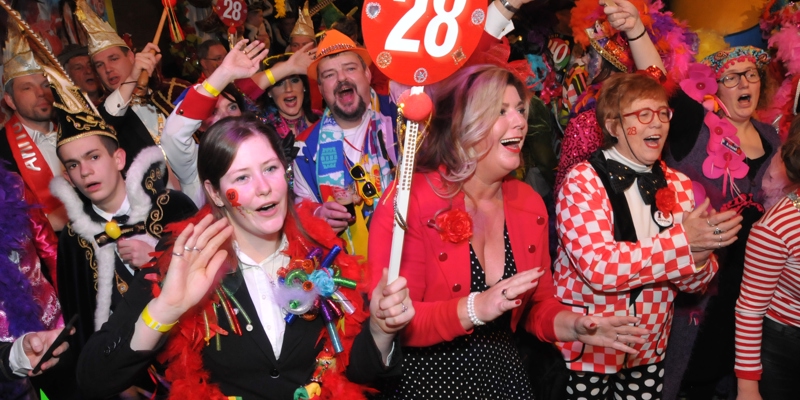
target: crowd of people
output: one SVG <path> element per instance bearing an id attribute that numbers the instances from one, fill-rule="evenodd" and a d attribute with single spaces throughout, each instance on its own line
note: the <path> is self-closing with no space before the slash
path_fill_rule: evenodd
<path id="1" fill-rule="evenodd" d="M 211 37 L 192 49 L 198 75 L 164 77 L 161 50 L 151 42 L 136 50 L 83 0 L 75 1 L 76 24 L 86 43 L 66 46 L 56 55 L 36 44 L 27 29 L 10 20 L 3 62 L 3 100 L 10 112 L 0 148 L 0 399 L 102 399 L 187 398 L 210 399 L 791 399 L 795 390 L 792 375 L 800 357 L 800 120 L 800 61 L 793 59 L 800 11 L 793 3 L 767 2 L 762 25 L 771 47 L 703 45 L 689 27 L 651 0 L 555 1 L 549 11 L 565 22 L 553 32 L 571 31 L 571 61 L 557 67 L 548 46 L 530 50 L 536 36 L 519 10 L 535 6 L 530 0 L 493 0 L 486 9 L 484 30 L 475 55 L 450 77 L 425 88 L 433 113 L 418 121 L 423 139 L 416 150 L 407 212 L 398 209 L 396 174 L 408 166 L 401 151 L 407 86 L 387 78 L 362 44 L 356 17 L 294 1 L 248 1 L 245 21 L 238 33 L 208 29 Z M 399 224 L 405 232 L 398 279 L 388 280 L 394 232 Z"/>

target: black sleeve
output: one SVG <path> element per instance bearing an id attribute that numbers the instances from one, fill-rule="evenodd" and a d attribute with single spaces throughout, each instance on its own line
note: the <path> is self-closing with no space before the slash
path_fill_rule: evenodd
<path id="1" fill-rule="evenodd" d="M 398 334 L 395 338 L 391 358 L 390 365 L 384 365 L 381 354 L 373 340 L 369 328 L 369 320 L 366 320 L 362 325 L 361 331 L 355 339 L 350 354 L 350 363 L 347 368 L 346 373 L 348 379 L 352 382 L 360 384 L 374 383 L 377 379 L 398 376 L 402 373 L 401 366 L 403 356 Z"/>
<path id="2" fill-rule="evenodd" d="M 10 365 L 9 357 L 13 342 L 0 342 L 0 370 L 3 372 L 0 375 L 0 383 L 9 382 L 20 378 L 14 375 Z"/>
<path id="3" fill-rule="evenodd" d="M 134 351 L 129 347 L 136 323 L 142 311 L 152 298 L 152 283 L 143 277 L 156 272 L 155 267 L 138 271 L 130 288 L 107 322 L 100 329 L 92 335 L 80 354 L 76 372 L 77 383 L 86 398 L 103 398 L 117 394 L 128 388 L 148 373 L 146 371 L 154 361 L 155 357 L 166 342 L 167 335 L 164 335 L 153 351 Z"/>
<path id="4" fill-rule="evenodd" d="M 669 105 L 673 108 L 674 112 L 673 117 L 671 121 L 665 149 L 676 161 L 680 161 L 688 155 L 694 147 L 702 127 L 705 114 L 705 110 L 702 105 L 687 95 L 682 89 L 678 88 L 674 94 L 669 98 Z"/>

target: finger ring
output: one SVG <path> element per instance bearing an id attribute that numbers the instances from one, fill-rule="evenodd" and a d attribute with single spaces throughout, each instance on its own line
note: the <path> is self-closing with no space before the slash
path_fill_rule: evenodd
<path id="1" fill-rule="evenodd" d="M 183 257 L 183 253 L 172 252 L 173 255 L 179 257 Z"/>
<path id="2" fill-rule="evenodd" d="M 619 338 L 619 334 L 617 333 L 615 338 L 615 342 L 616 342 L 620 341 L 618 340 Z"/>
<path id="3" fill-rule="evenodd" d="M 401 303 L 402 309 L 402 313 L 404 313 L 408 310 L 407 306 L 403 303 Z"/>
<path id="4" fill-rule="evenodd" d="M 189 246 L 184 246 L 184 250 L 187 251 L 192 251 L 192 248 L 188 247 Z"/>
<path id="5" fill-rule="evenodd" d="M 720 235 L 722 232 L 722 230 L 718 228 L 716 228 L 713 233 L 715 235 Z"/>
<path id="6" fill-rule="evenodd" d="M 203 250 L 203 249 L 197 247 L 193 247 L 192 250 L 197 251 L 199 252 Z"/>
<path id="7" fill-rule="evenodd" d="M 718 248 L 721 248 L 721 242 L 718 242 Z"/>
<path id="8" fill-rule="evenodd" d="M 720 233 L 718 242 L 721 242 L 722 241 L 722 237 Z"/>
<path id="9" fill-rule="evenodd" d="M 707 219 L 707 223 L 709 227 L 713 227 L 716 226 L 710 223 L 710 219 Z"/>
<path id="10" fill-rule="evenodd" d="M 503 289 L 501 292 L 502 296 L 507 300 L 511 300 L 507 297 L 506 293 L 507 295 L 507 289 Z"/>

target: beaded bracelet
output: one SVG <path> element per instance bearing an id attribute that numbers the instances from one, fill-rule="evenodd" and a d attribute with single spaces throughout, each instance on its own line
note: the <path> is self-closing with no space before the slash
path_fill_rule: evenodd
<path id="1" fill-rule="evenodd" d="M 480 326 L 485 325 L 485 322 L 477 318 L 474 308 L 474 298 L 480 293 L 476 292 L 472 292 L 468 297 L 467 306 L 468 317 L 474 326 Z"/>
<path id="2" fill-rule="evenodd" d="M 156 331 L 164 333 L 169 331 L 172 327 L 176 325 L 178 321 L 176 321 L 170 324 L 164 324 L 157 321 L 153 319 L 148 310 L 148 306 L 145 307 L 141 314 L 141 318 L 148 327 Z"/>
<path id="3" fill-rule="evenodd" d="M 211 94 L 215 98 L 219 96 L 221 91 L 215 88 L 207 81 L 207 80 L 202 83 L 202 87 Z"/>
<path id="4" fill-rule="evenodd" d="M 276 80 L 271 70 L 272 69 L 267 69 L 266 71 L 265 69 L 265 74 L 267 77 L 271 85 L 275 85 L 276 84 Z"/>

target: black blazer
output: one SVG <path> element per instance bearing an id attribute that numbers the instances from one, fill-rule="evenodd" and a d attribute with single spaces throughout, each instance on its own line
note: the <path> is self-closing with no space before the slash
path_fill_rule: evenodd
<path id="1" fill-rule="evenodd" d="M 203 366 L 210 374 L 210 381 L 219 385 L 224 396 L 239 396 L 245 399 L 292 399 L 296 389 L 309 383 L 315 368 L 315 358 L 326 343 L 317 343 L 324 326 L 321 318 L 310 321 L 299 319 L 286 327 L 280 360 L 275 359 L 270 342 L 262 327 L 248 291 L 240 276 L 226 279 L 226 288 L 230 279 L 238 279 L 240 283 L 234 295 L 253 322 L 253 331 L 247 331 L 245 318 L 241 312 L 236 316 L 243 331 L 243 336 L 234 335 L 225 317 L 220 313 L 219 324 L 230 333 L 221 337 L 221 351 L 216 351 L 215 338 L 203 351 Z M 102 329 L 94 334 L 84 348 L 79 359 L 77 373 L 78 384 L 85 395 L 92 398 L 100 398 L 115 394 L 129 387 L 139 374 L 144 373 L 166 341 L 166 334 L 155 350 L 137 352 L 130 349 L 130 342 L 136 321 L 144 307 L 152 298 L 150 291 L 137 290 L 136 294 L 129 292 Z M 399 375 L 402 356 L 397 340 L 390 367 L 383 365 L 380 353 L 373 341 L 366 321 L 351 350 L 347 376 L 352 382 L 367 383 L 383 377 Z M 139 271 L 134 280 L 142 280 L 145 274 L 156 272 L 152 269 Z M 141 286 L 134 283 L 132 290 Z"/>

